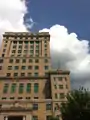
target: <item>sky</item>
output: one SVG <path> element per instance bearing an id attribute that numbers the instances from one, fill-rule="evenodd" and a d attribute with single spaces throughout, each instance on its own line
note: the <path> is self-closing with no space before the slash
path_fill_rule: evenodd
<path id="1" fill-rule="evenodd" d="M 38 0 L 38 3 L 37 0 L 30 0 L 29 5 L 28 3 L 28 8 L 30 12 L 29 15 L 29 16 L 31 15 L 34 21 L 38 23 L 33 27 L 33 30 L 38 30 L 42 29 L 46 27 L 50 27 L 56 24 L 58 24 L 66 26 L 68 28 L 69 32 L 73 32 L 77 33 L 79 38 L 82 39 L 90 39 L 90 33 L 89 35 L 90 27 L 90 0 Z"/>
<path id="2" fill-rule="evenodd" d="M 89 35 L 90 27 L 90 9 L 89 4 L 90 6 L 90 0 L 0 0 L 0 46 L 2 42 L 2 35 L 3 33 L 8 31 L 13 32 L 24 32 L 22 31 L 31 32 L 49 32 L 50 36 L 50 44 L 52 63 L 52 67 L 57 69 L 59 67 L 63 70 L 69 69 L 71 73 L 70 75 L 72 88 L 77 88 L 81 86 L 83 86 L 87 88 L 90 88 L 90 33 Z"/>

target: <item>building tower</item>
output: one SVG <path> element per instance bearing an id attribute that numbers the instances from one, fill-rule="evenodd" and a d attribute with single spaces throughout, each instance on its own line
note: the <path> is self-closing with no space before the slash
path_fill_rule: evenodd
<path id="1" fill-rule="evenodd" d="M 62 101 L 66 101 L 65 95 L 67 94 L 70 89 L 70 84 L 69 71 L 53 70 L 51 68 L 50 47 L 50 37 L 49 33 L 36 33 L 20 32 L 14 33 L 16 32 L 6 32 L 3 36 L 2 47 L 1 45 L 0 54 L 0 105 L 0 112 L 1 110 L 0 116 L 0 120 L 15 120 L 13 119 L 22 120 L 32 120 L 30 119 L 37 120 L 49 120 L 49 119 L 52 115 L 56 116 L 60 118 L 60 113 L 58 109 L 58 103 L 59 105 Z"/>

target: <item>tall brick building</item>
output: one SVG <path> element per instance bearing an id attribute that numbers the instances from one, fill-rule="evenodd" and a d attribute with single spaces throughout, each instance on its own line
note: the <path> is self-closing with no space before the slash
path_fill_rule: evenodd
<path id="1" fill-rule="evenodd" d="M 2 47 L 1 45 L 0 52 L 0 120 L 49 120 L 50 116 L 54 115 L 60 118 L 61 118 L 60 111 L 59 112 L 58 105 L 62 102 L 66 101 L 65 95 L 67 94 L 70 89 L 70 73 L 69 71 L 57 70 L 52 70 L 51 66 L 50 47 L 50 37 L 49 33 L 39 33 L 17 32 L 18 33 L 10 32 L 6 32 L 3 36 Z"/>

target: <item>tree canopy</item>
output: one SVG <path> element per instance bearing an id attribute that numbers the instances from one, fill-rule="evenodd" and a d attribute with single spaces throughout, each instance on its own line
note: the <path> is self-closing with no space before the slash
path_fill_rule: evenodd
<path id="1" fill-rule="evenodd" d="M 67 101 L 66 103 L 62 103 L 60 108 L 62 117 L 63 120 L 90 120 L 90 92 L 87 90 L 83 88 L 78 89 L 80 90 L 74 90 L 70 92 L 67 96 Z"/>

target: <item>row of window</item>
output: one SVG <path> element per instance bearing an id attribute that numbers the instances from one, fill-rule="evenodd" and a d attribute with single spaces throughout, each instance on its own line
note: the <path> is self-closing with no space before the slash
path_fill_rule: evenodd
<path id="1" fill-rule="evenodd" d="M 23 44 L 23 46 L 26 46 L 26 45 L 29 46 L 30 44 L 31 46 L 33 45 L 36 44 L 36 46 L 38 46 L 40 42 L 39 41 L 13 41 L 13 46 L 16 46 L 18 43 L 20 47 Z M 45 45 L 45 47 L 47 47 L 47 41 L 44 41 L 44 45 Z M 7 47 L 7 43 L 4 44 L 4 47 Z M 15 47 L 13 47 L 14 49 Z M 23 43 L 24 43 L 24 44 Z"/>
<path id="2" fill-rule="evenodd" d="M 27 97 L 25 98 L 21 97 L 15 98 L 17 97 L 11 97 L 7 100 L 12 100 L 17 99 L 22 100 L 20 99 L 26 100 L 24 99 L 30 100 L 31 98 L 32 97 Z M 4 100 L 8 99 L 5 97 L 0 98 L 3 100 Z M 34 97 L 33 99 L 40 99 L 38 97 Z"/>
<path id="3" fill-rule="evenodd" d="M 24 59 L 20 60 L 22 59 L 15 59 L 17 60 L 11 59 L 10 58 L 9 63 L 13 63 L 15 60 L 15 63 L 21 63 L 19 62 L 25 63 L 29 62 L 30 63 L 34 63 L 32 62 L 39 63 L 40 62 L 39 59 L 34 59 L 36 60 L 32 59 L 27 59 L 29 60 Z M 44 59 L 44 62 L 47 63 L 49 62 L 48 59 Z M 0 59 L 0 63 L 3 63 L 3 59 Z"/>
<path id="4" fill-rule="evenodd" d="M 31 105 L 33 105 L 32 109 L 34 110 L 38 110 L 39 108 L 39 104 L 35 103 L 33 104 Z M 46 103 L 46 110 L 51 110 L 52 108 L 52 104 L 50 103 Z"/>
<path id="5" fill-rule="evenodd" d="M 28 53 L 26 54 L 34 53 L 34 50 L 23 50 L 25 51 L 20 50 L 16 51 L 17 50 L 12 50 L 12 53 Z M 35 50 L 35 53 L 39 53 L 39 50 Z M 4 50 L 5 52 L 5 49 Z"/>
<path id="6" fill-rule="evenodd" d="M 51 120 L 52 116 L 53 115 L 47 115 L 46 118 L 46 120 Z M 39 116 L 32 116 L 32 120 L 39 120 L 38 117 Z M 58 120 L 59 117 L 57 115 L 57 120 Z"/>
<path id="7" fill-rule="evenodd" d="M 56 85 L 54 85 L 54 88 L 56 89 L 60 88 L 58 89 L 64 89 L 64 86 L 60 84 Z M 68 89 L 68 85 L 66 85 L 66 89 Z"/>
<path id="8" fill-rule="evenodd" d="M 29 70 L 27 69 L 32 70 L 34 68 L 36 70 L 40 69 L 39 68 L 39 66 L 21 66 L 21 69 L 24 70 Z M 20 66 L 8 66 L 8 70 L 18 70 Z M 44 66 L 44 69 L 47 70 L 49 69 L 49 66 Z"/>
<path id="9" fill-rule="evenodd" d="M 34 57 L 32 56 L 37 57 L 41 56 L 38 54 L 40 53 L 36 53 L 35 55 L 32 53 L 29 54 L 31 55 L 23 54 L 23 55 L 20 53 L 16 54 L 18 55 L 13 55 L 15 54 L 13 52 L 10 56 L 12 57 L 17 56 L 18 57 L 22 56 L 23 57 Z M 45 52 L 44 56 L 47 57 L 49 55 Z M 6 54 L 2 54 L 2 57 L 6 56 L 4 55 Z"/>
<path id="10" fill-rule="evenodd" d="M 18 88 L 18 91 L 19 93 L 23 93 L 25 88 L 26 88 L 26 93 L 30 93 L 31 91 L 31 83 L 27 83 L 26 87 L 24 83 L 20 83 L 18 87 L 16 83 L 13 83 L 11 86 L 10 91 L 11 93 L 15 93 Z M 9 89 L 9 85 L 10 84 L 6 83 L 3 88 L 3 93 L 8 93 Z M 34 93 L 38 93 L 39 89 L 39 84 L 38 83 L 34 83 Z"/>
<path id="11" fill-rule="evenodd" d="M 29 72 L 28 74 L 27 72 L 27 76 L 25 72 L 24 74 L 24 72 L 19 75 L 19 72 L 18 74 L 17 72 L 12 75 L 15 77 L 19 77 L 17 76 L 22 77 L 26 77 L 24 76 L 31 77 L 31 76 L 38 77 L 39 75 L 38 71 L 37 73 L 36 71 L 34 74 Z M 11 73 L 7 73 L 6 76 L 9 77 L 11 76 Z M 49 75 L 47 74 L 49 73 L 45 72 L 45 76 Z"/>
<path id="12" fill-rule="evenodd" d="M 29 49 L 33 48 L 32 49 L 34 48 L 34 44 L 32 45 L 24 45 L 24 50 L 25 49 L 31 48 Z M 22 49 L 23 47 L 22 45 L 16 46 L 18 45 L 13 45 L 13 50 L 15 47 L 15 50 L 18 46 L 18 49 Z M 39 45 L 35 45 L 35 48 L 38 49 L 39 49 Z"/>
<path id="13" fill-rule="evenodd" d="M 63 93 L 55 93 L 55 99 L 64 99 L 65 98 L 65 94 Z"/>
<path id="14" fill-rule="evenodd" d="M 64 80 L 67 81 L 67 77 L 54 77 L 54 81 L 56 82 L 57 80 L 60 81 Z"/>

